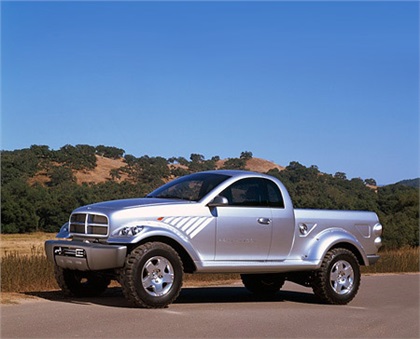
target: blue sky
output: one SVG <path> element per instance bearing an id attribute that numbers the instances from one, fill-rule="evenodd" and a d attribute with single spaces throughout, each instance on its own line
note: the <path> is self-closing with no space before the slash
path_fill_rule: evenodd
<path id="1" fill-rule="evenodd" d="M 13 2 L 1 1 L 1 59 L 2 65 L 1 150 L 23 149 L 35 144 L 57 149 L 67 144 L 107 145 L 123 148 L 127 154 L 170 157 L 177 156 L 189 157 L 192 152 L 209 158 L 218 154 L 221 158 L 238 157 L 243 150 L 285 166 L 295 160 L 306 166 L 317 165 L 320 171 L 328 173 L 343 172 L 350 178 L 373 178 L 381 185 L 419 176 L 419 2 L 282 2 L 193 2 Z"/>

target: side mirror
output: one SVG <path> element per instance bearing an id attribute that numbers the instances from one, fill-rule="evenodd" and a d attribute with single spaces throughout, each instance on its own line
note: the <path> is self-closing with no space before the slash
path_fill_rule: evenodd
<path id="1" fill-rule="evenodd" d="M 212 201 L 207 204 L 208 207 L 215 207 L 227 205 L 229 204 L 229 202 L 227 198 L 223 196 L 217 195 Z"/>

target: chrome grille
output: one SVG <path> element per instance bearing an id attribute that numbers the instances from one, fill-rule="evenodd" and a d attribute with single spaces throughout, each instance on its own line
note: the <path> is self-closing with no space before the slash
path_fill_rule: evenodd
<path id="1" fill-rule="evenodd" d="M 108 218 L 104 215 L 85 213 L 73 213 L 70 218 L 70 233 L 78 234 L 82 234 L 90 236 L 108 236 Z"/>

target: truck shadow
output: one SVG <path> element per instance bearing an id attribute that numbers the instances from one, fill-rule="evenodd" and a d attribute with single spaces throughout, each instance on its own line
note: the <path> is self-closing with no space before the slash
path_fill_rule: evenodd
<path id="1" fill-rule="evenodd" d="M 273 296 L 265 297 L 258 296 L 249 292 L 243 287 L 238 287 L 203 287 L 187 288 L 183 289 L 175 303 L 178 304 L 194 304 L 199 303 L 203 304 L 208 303 L 244 303 L 259 302 L 272 303 L 289 301 L 310 304 L 319 303 L 319 300 L 312 293 L 308 293 L 282 290 Z"/>
<path id="2" fill-rule="evenodd" d="M 283 290 L 270 297 L 259 297 L 247 291 L 244 287 L 230 286 L 224 287 L 187 287 L 182 289 L 180 294 L 174 304 L 212 304 L 235 303 L 253 303 L 257 302 L 266 303 L 295 302 L 309 304 L 319 304 L 320 302 L 312 293 L 308 293 Z M 134 308 L 124 297 L 120 287 L 110 287 L 101 297 L 86 297 L 82 298 L 66 297 L 59 291 L 27 292 L 24 294 L 51 301 L 77 304 L 109 306 L 110 307 Z"/>

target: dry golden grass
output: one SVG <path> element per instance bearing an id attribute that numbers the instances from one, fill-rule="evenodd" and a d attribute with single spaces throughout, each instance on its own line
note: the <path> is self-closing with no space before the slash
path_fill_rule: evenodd
<path id="1" fill-rule="evenodd" d="M 57 289 L 57 284 L 55 281 L 53 272 L 54 270 L 53 264 L 47 260 L 46 256 L 42 248 L 38 248 L 33 250 L 31 254 L 27 255 L 22 255 L 15 252 L 6 253 L 2 258 L 1 273 L 1 292 L 27 292 L 44 290 Z"/>
<path id="2" fill-rule="evenodd" d="M 118 169 L 127 166 L 123 158 L 119 159 L 112 159 L 96 155 L 97 163 L 96 168 L 92 170 L 87 170 L 73 171 L 78 184 L 87 183 L 93 183 L 97 184 L 111 180 L 110 171 L 114 169 Z M 263 173 L 275 168 L 282 170 L 285 168 L 273 162 L 259 158 L 252 158 L 247 160 L 246 167 L 249 170 Z M 46 184 L 50 179 L 45 170 L 44 169 L 28 180 L 31 185 L 37 183 Z M 217 168 L 221 168 L 226 160 L 219 160 L 216 165 Z M 121 178 L 116 181 L 122 181 L 127 179 L 128 175 L 124 173 L 121 173 Z M 185 166 L 172 164 L 168 167 L 177 167 L 186 168 Z"/>
<path id="3" fill-rule="evenodd" d="M 418 247 L 412 248 L 408 247 L 395 250 L 390 250 L 384 251 L 379 253 L 381 257 L 379 261 L 374 265 L 366 267 L 362 267 L 362 273 L 390 273 L 413 272 L 420 272 L 420 248 Z"/>
<path id="4" fill-rule="evenodd" d="M 87 183 L 94 183 L 96 184 L 108 181 L 112 179 L 110 173 L 111 170 L 122 168 L 127 166 L 123 158 L 119 159 L 114 159 L 103 157 L 96 155 L 97 162 L 95 169 L 91 170 L 78 170 L 73 172 L 78 184 Z M 32 185 L 38 183 L 45 185 L 51 179 L 47 174 L 47 170 L 41 170 L 33 177 L 28 179 L 28 183 Z M 124 173 L 120 173 L 121 177 L 120 179 L 114 179 L 117 181 L 122 181 L 128 178 L 128 175 Z M 53 163 L 54 166 L 61 166 L 57 163 Z"/>
<path id="5" fill-rule="evenodd" d="M 97 161 L 97 165 L 95 169 L 88 171 L 84 170 L 75 172 L 75 176 L 79 184 L 84 183 L 88 183 L 92 182 L 97 184 L 98 183 L 105 182 L 111 180 L 110 171 L 116 169 L 127 166 L 123 159 L 113 159 L 102 157 L 96 155 Z M 128 177 L 128 175 L 124 173 L 121 173 L 121 178 L 116 181 L 122 181 Z"/>
<path id="6" fill-rule="evenodd" d="M 55 239 L 56 233 L 50 233 L 36 232 L 38 233 L 18 234 L 0 234 L 0 258 L 4 257 L 5 254 L 10 253 L 16 253 L 20 255 L 28 255 L 32 254 L 34 250 L 38 250 L 43 248 L 45 240 Z"/>
<path id="7" fill-rule="evenodd" d="M 279 171 L 284 170 L 285 167 L 278 165 L 275 163 L 264 159 L 258 158 L 252 158 L 247 161 L 246 168 L 256 172 L 260 172 L 264 173 L 269 171 L 270 169 L 277 168 Z"/>

